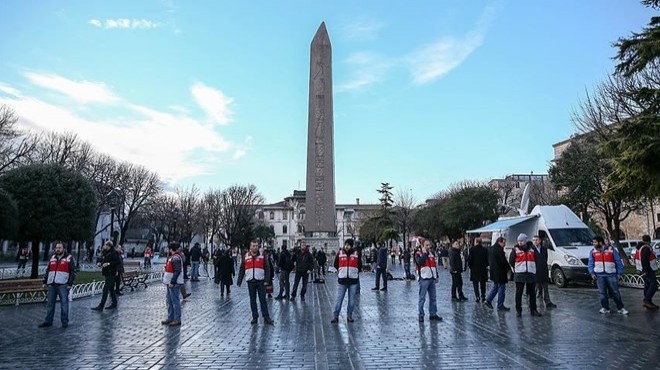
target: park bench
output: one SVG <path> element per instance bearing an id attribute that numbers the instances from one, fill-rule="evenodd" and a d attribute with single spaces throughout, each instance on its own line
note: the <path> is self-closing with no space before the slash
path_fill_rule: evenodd
<path id="1" fill-rule="evenodd" d="M 26 296 L 33 299 L 38 298 L 42 301 L 41 296 L 45 299 L 42 279 L 14 279 L 10 280 L 0 280 L 0 295 L 2 298 L 0 301 L 4 301 L 5 295 L 13 296 L 15 300 L 15 304 L 19 305 L 21 297 Z"/>
<path id="2" fill-rule="evenodd" d="M 125 287 L 130 287 L 132 292 L 142 284 L 146 289 L 147 285 L 146 281 L 148 277 L 148 274 L 141 271 L 141 264 L 139 260 L 125 260 L 123 264 L 124 268 L 124 272 L 122 275 L 122 289 Z"/>

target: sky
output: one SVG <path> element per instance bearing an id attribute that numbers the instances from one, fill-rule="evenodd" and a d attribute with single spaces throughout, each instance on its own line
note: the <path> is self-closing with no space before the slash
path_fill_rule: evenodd
<path id="1" fill-rule="evenodd" d="M 56 1 L 6 0 L 0 1 L 0 103 L 9 105 L 18 113 L 20 126 L 35 131 L 74 132 L 100 152 L 144 166 L 160 174 L 168 188 L 196 186 L 202 190 L 254 183 L 270 204 L 305 186 L 310 43 L 321 22 L 326 23 L 333 51 L 335 182 L 337 203 L 376 203 L 381 182 L 390 182 L 395 192 L 408 191 L 420 202 L 462 180 L 487 180 L 515 173 L 546 173 L 553 154 L 552 145 L 577 132 L 570 118 L 582 97 L 613 71 L 613 41 L 645 26 L 654 12 L 634 0 L 545 1 L 509 0 L 357 1 L 353 0 L 229 1 Z"/>

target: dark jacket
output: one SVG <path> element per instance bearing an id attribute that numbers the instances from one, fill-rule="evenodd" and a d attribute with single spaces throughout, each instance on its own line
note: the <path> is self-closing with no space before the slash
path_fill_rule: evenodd
<path id="1" fill-rule="evenodd" d="M 519 283 L 536 283 L 536 274 L 531 272 L 515 273 L 514 271 L 514 282 Z M 515 246 L 509 256 L 509 263 L 511 267 L 515 270 L 515 266 L 516 254 L 515 252 L 516 248 L 523 250 L 523 251 L 527 251 L 533 248 L 532 242 L 527 242 L 523 247 Z"/>
<path id="2" fill-rule="evenodd" d="M 217 260 L 219 277 L 218 281 L 229 285 L 233 285 L 233 277 L 235 274 L 234 264 L 229 252 L 221 252 Z"/>
<path id="3" fill-rule="evenodd" d="M 345 278 L 338 278 L 338 283 L 342 285 L 348 285 L 359 284 L 359 276 L 357 279 Z M 358 277 L 360 271 L 362 271 L 363 266 L 360 254 L 358 251 Z M 335 256 L 334 262 L 334 266 L 338 272 L 339 266 L 339 251 Z M 358 250 L 352 248 L 345 252 L 349 256 Z"/>
<path id="4" fill-rule="evenodd" d="M 288 249 L 285 249 L 280 252 L 277 265 L 283 270 L 287 272 L 291 272 L 292 271 L 294 267 L 294 263 L 293 258 L 291 254 Z"/>
<path id="5" fill-rule="evenodd" d="M 121 263 L 120 257 L 113 247 L 108 251 L 103 250 L 101 257 L 99 258 L 99 262 L 101 266 L 105 263 L 109 263 L 109 265 L 105 267 L 102 267 L 102 276 L 114 276 L 116 275 Z"/>
<path id="6" fill-rule="evenodd" d="M 190 251 L 190 258 L 192 262 L 200 262 L 202 254 L 201 247 L 198 245 L 195 246 L 194 245 Z"/>
<path id="7" fill-rule="evenodd" d="M 478 282 L 484 282 L 488 280 L 488 253 L 487 249 L 480 244 L 477 244 L 469 249 L 469 256 L 468 254 L 467 264 L 470 269 L 470 280 Z"/>
<path id="8" fill-rule="evenodd" d="M 264 280 L 266 285 L 270 285 L 272 284 L 272 280 L 270 270 L 270 264 L 268 261 L 268 256 L 264 255 L 265 262 L 264 265 L 264 270 L 265 278 Z M 241 264 L 238 277 L 237 284 L 240 286 L 245 276 L 245 258 L 243 258 Z M 259 255 L 258 251 L 256 256 L 260 256 Z"/>
<path id="9" fill-rule="evenodd" d="M 383 270 L 387 268 L 387 264 L 388 252 L 387 247 L 383 246 L 378 249 L 377 254 L 377 267 Z"/>
<path id="10" fill-rule="evenodd" d="M 463 272 L 463 267 L 461 255 L 461 251 L 460 249 L 450 248 L 449 251 L 449 258 L 450 272 L 453 273 L 457 272 L 459 273 Z"/>
<path id="11" fill-rule="evenodd" d="M 403 253 L 403 260 L 405 265 L 410 265 L 411 263 L 411 255 L 410 251 L 406 248 Z"/>
<path id="12" fill-rule="evenodd" d="M 508 273 L 510 270 L 510 266 L 507 260 L 504 252 L 504 248 L 500 246 L 496 243 L 490 247 L 488 252 L 490 271 L 490 279 L 495 283 L 507 284 L 508 280 Z"/>
<path id="13" fill-rule="evenodd" d="M 532 247 L 535 253 L 536 271 L 536 283 L 549 283 L 548 253 L 548 249 L 544 246 L 540 245 L 540 251 L 537 250 L 536 247 Z"/>
<path id="14" fill-rule="evenodd" d="M 184 265 L 189 266 L 191 265 L 191 253 L 188 247 L 186 246 L 180 251 L 182 255 L 185 259 L 184 261 Z"/>
<path id="15" fill-rule="evenodd" d="M 295 265 L 295 269 L 296 273 L 306 273 L 313 270 L 314 262 L 312 254 L 308 251 L 302 251 L 296 256 Z"/>
<path id="16" fill-rule="evenodd" d="M 327 257 L 325 253 L 321 250 L 320 250 L 317 252 L 316 259 L 319 265 L 325 265 L 327 261 Z"/>

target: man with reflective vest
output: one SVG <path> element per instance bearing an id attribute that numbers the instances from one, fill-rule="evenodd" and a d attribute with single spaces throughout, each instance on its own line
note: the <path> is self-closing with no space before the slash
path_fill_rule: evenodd
<path id="1" fill-rule="evenodd" d="M 162 321 L 161 324 L 169 326 L 181 326 L 181 314 L 180 287 L 184 284 L 183 267 L 183 259 L 181 255 L 178 251 L 179 247 L 178 243 L 170 243 L 168 247 L 169 251 L 163 274 L 163 282 L 166 286 L 166 298 L 168 315 L 167 319 Z"/>
<path id="2" fill-rule="evenodd" d="M 535 286 L 536 282 L 536 269 L 535 254 L 531 242 L 528 242 L 528 236 L 522 232 L 517 239 L 517 244 L 513 249 L 509 257 L 509 264 L 514 270 L 514 281 L 516 285 L 515 304 L 516 305 L 517 317 L 521 317 L 522 313 L 522 298 L 524 289 L 528 297 L 530 312 L 532 316 L 543 316 L 537 311 Z"/>
<path id="3" fill-rule="evenodd" d="M 605 242 L 603 236 L 594 236 L 593 243 L 594 248 L 589 255 L 588 266 L 588 270 L 590 274 L 597 283 L 599 291 L 601 307 L 600 313 L 605 314 L 610 312 L 608 293 L 608 289 L 612 294 L 617 307 L 617 312 L 624 315 L 629 314 L 625 308 L 619 291 L 618 282 L 618 277 L 624 273 L 623 265 L 618 252 L 610 246 L 603 245 Z"/>
<path id="4" fill-rule="evenodd" d="M 260 303 L 261 311 L 265 323 L 272 326 L 275 322 L 270 318 L 266 298 L 266 285 L 271 286 L 272 282 L 269 263 L 266 261 L 266 257 L 259 253 L 259 241 L 256 239 L 250 242 L 250 249 L 241 262 L 237 284 L 239 288 L 244 278 L 247 281 L 252 317 L 251 325 L 257 324 L 258 314 L 256 300 L 258 294 Z"/>
<path id="5" fill-rule="evenodd" d="M 437 315 L 436 282 L 438 278 L 437 263 L 435 256 L 431 250 L 431 240 L 424 240 L 422 249 L 416 254 L 415 259 L 417 269 L 419 276 L 418 318 L 420 322 L 424 322 L 424 306 L 427 293 L 429 297 L 429 320 L 434 321 L 442 321 L 441 317 Z"/>
<path id="6" fill-rule="evenodd" d="M 69 299 L 69 291 L 72 287 L 75 276 L 75 265 L 73 257 L 67 254 L 63 243 L 59 242 L 55 244 L 55 252 L 51 257 L 48 264 L 44 281 L 44 288 L 47 288 L 47 314 L 44 322 L 39 325 L 39 327 L 48 327 L 52 326 L 54 315 L 56 299 L 59 295 L 61 310 L 61 323 L 63 328 L 67 328 L 69 321 L 68 317 Z"/>
<path id="7" fill-rule="evenodd" d="M 152 266 L 151 262 L 153 255 L 153 251 L 151 245 L 147 245 L 144 252 L 144 267 L 147 268 L 147 265 L 150 269 Z"/>
<path id="8" fill-rule="evenodd" d="M 651 239 L 649 235 L 642 235 L 642 244 L 635 253 L 635 264 L 638 272 L 644 281 L 644 297 L 642 306 L 649 310 L 657 310 L 658 306 L 651 301 L 658 287 L 657 282 L 656 272 L 658 268 L 658 261 L 650 246 Z"/>
<path id="9" fill-rule="evenodd" d="M 337 269 L 338 283 L 337 297 L 331 323 L 338 323 L 338 319 L 346 292 L 348 291 L 347 322 L 351 323 L 354 322 L 353 315 L 355 298 L 359 282 L 359 272 L 362 268 L 362 262 L 359 256 L 358 251 L 354 249 L 354 240 L 349 238 L 345 242 L 343 248 L 339 250 L 334 262 L 334 267 Z"/>

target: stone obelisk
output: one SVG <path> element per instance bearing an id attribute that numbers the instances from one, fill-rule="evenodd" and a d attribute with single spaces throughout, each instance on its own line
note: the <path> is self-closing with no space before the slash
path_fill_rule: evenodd
<path id="1" fill-rule="evenodd" d="M 319 249 L 336 249 L 338 244 L 335 203 L 334 170 L 333 106 L 332 71 L 332 49 L 325 23 L 321 23 L 311 43 L 308 119 L 307 174 L 306 182 L 305 219 L 305 242 Z"/>

